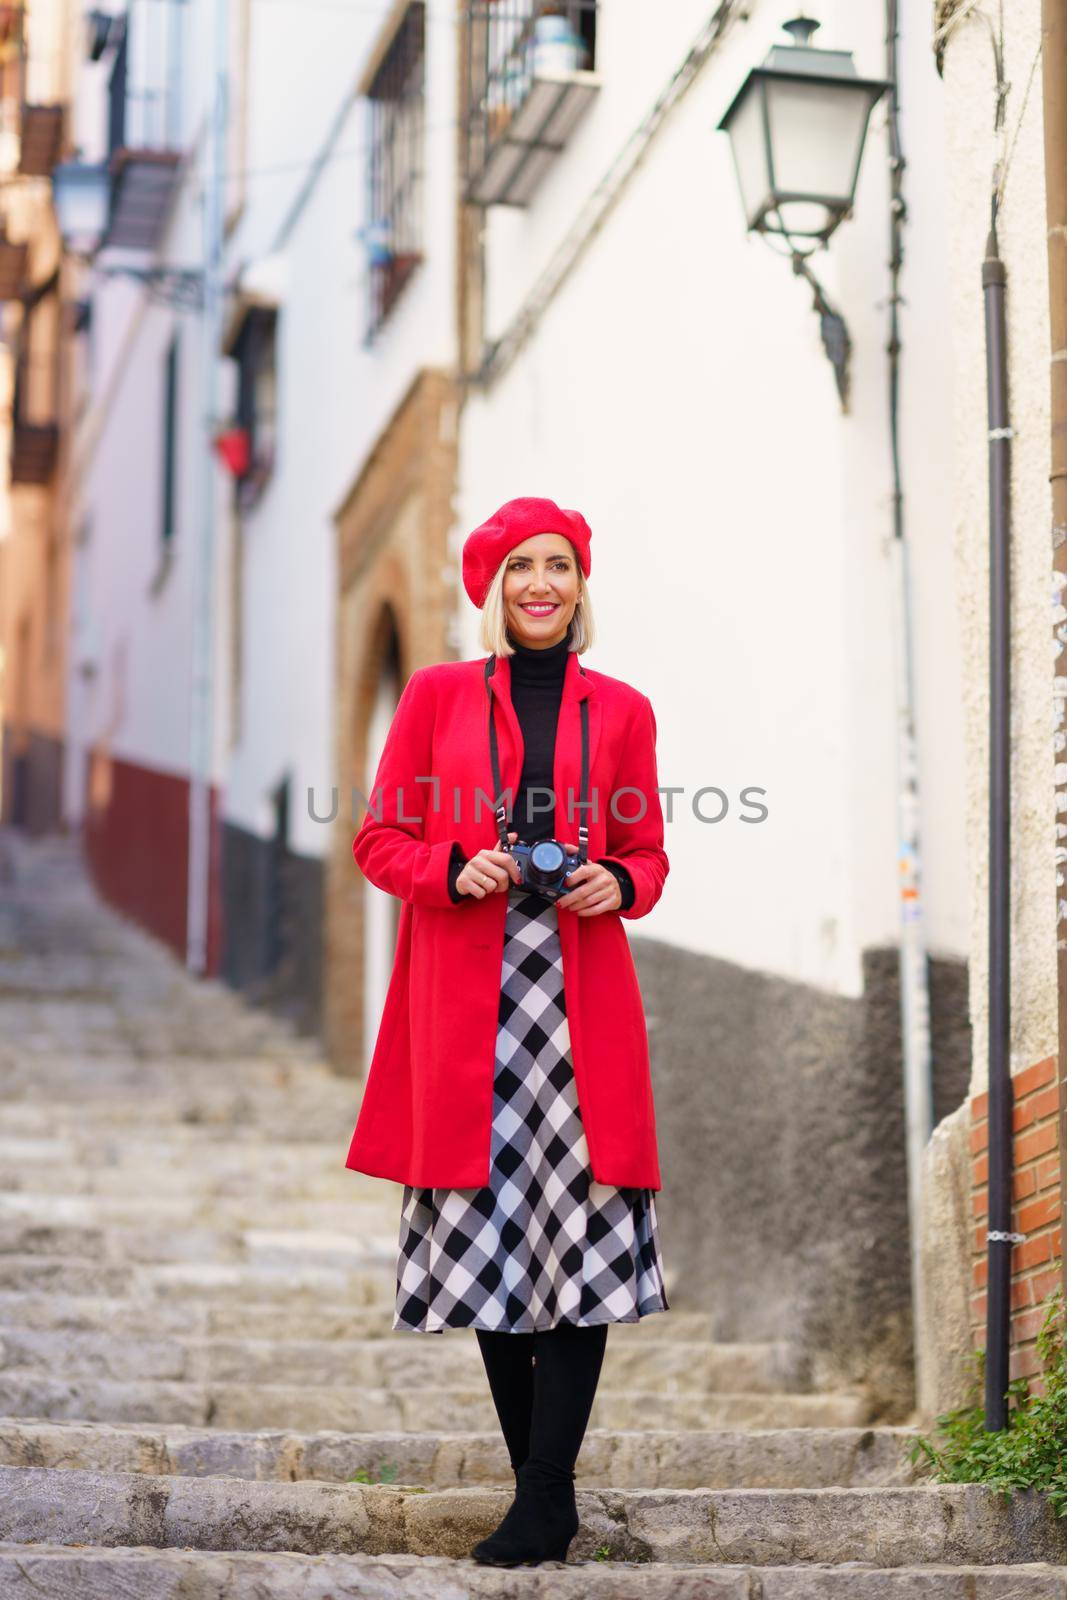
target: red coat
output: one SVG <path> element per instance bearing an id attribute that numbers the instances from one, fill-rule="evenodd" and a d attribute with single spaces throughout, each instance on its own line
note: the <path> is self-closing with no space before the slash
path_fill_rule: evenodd
<path id="1" fill-rule="evenodd" d="M 470 856 L 497 843 L 488 734 L 485 657 L 418 668 L 405 686 L 389 731 L 352 854 L 367 880 L 402 900 L 393 970 L 346 1165 L 352 1169 L 416 1186 L 472 1187 L 488 1185 L 495 1058 L 507 892 L 453 902 L 447 888 L 453 840 Z M 558 912 L 565 999 L 577 1092 L 595 1181 L 616 1186 L 661 1188 L 646 1025 L 637 976 L 622 919 L 644 917 L 659 899 L 668 870 L 656 766 L 656 724 L 649 698 L 620 680 L 585 667 L 569 652 L 554 748 L 555 837 L 576 845 L 581 768 L 580 699 L 588 697 L 590 767 L 589 860 L 609 858 L 625 864 L 635 883 L 632 907 L 584 917 L 562 908 Z M 509 657 L 500 656 L 491 679 L 502 786 L 513 802 L 524 758 L 521 730 L 511 699 Z"/>

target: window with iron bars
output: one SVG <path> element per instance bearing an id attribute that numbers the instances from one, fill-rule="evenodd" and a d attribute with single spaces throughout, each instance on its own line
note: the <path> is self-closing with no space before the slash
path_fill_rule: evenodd
<path id="1" fill-rule="evenodd" d="M 237 423 L 247 431 L 249 443 L 249 467 L 238 479 L 236 491 L 237 503 L 242 510 L 250 509 L 261 494 L 273 471 L 275 457 L 277 414 L 277 371 L 276 356 L 278 315 L 274 308 L 254 307 L 248 313 L 233 351 L 238 366 Z"/>
<path id="2" fill-rule="evenodd" d="M 131 0 L 125 12 L 117 15 L 109 37 L 115 42 L 115 54 L 109 81 L 108 137 L 110 156 L 119 151 L 160 151 L 181 149 L 183 42 L 186 0 Z"/>
<path id="3" fill-rule="evenodd" d="M 422 258 L 422 208 L 425 90 L 425 0 L 411 0 L 368 90 L 370 116 L 367 220 L 364 232 L 368 256 L 368 336 L 372 336 L 385 320 Z"/>
<path id="4" fill-rule="evenodd" d="M 594 87 L 598 0 L 472 0 L 467 9 L 467 74 L 466 161 L 467 197 L 477 203 L 525 204 L 545 169 L 564 146 Z"/>

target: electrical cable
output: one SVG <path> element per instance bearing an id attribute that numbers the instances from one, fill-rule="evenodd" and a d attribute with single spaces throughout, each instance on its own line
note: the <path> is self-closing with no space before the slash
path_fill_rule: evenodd
<path id="1" fill-rule="evenodd" d="M 1005 154 L 998 183 L 995 192 L 997 210 L 1002 206 L 1008 172 L 1025 114 L 1037 67 L 1043 56 L 1044 43 L 1041 39 L 1035 51 L 1015 128 Z"/>
<path id="2" fill-rule="evenodd" d="M 497 378 L 512 361 L 602 227 L 646 155 L 664 122 L 690 89 L 735 22 L 747 16 L 744 0 L 721 0 L 640 124 L 634 129 L 588 197 L 578 215 L 500 338 L 484 343 L 477 369 L 462 376 L 465 383 L 485 386 Z"/>
<path id="3" fill-rule="evenodd" d="M 991 16 L 981 8 L 980 0 L 965 0 L 964 4 L 932 35 L 935 51 L 942 52 L 947 42 L 964 21 L 973 16 L 984 23 L 989 31 L 994 60 L 996 98 L 994 116 L 994 131 L 1001 133 L 1001 155 L 994 164 L 991 180 L 990 211 L 990 228 L 995 237 L 998 211 L 1003 199 L 1004 187 L 1011 156 L 1025 110 L 1037 63 L 1041 56 L 1042 48 L 1040 42 L 1032 64 L 1022 107 L 1010 148 L 1006 133 L 1006 100 L 1012 84 L 1004 77 L 1004 0 L 998 0 L 998 22 L 995 26 Z"/>

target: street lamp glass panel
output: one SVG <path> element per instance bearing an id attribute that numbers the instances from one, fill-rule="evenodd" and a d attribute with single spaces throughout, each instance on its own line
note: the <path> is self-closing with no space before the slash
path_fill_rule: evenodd
<path id="1" fill-rule="evenodd" d="M 110 192 L 109 175 L 105 164 L 93 165 L 75 161 L 57 165 L 52 172 L 53 198 L 58 228 L 66 248 L 90 255 L 98 246 L 107 228 Z"/>
<path id="2" fill-rule="evenodd" d="M 730 124 L 731 145 L 748 229 L 758 225 L 772 201 L 769 153 L 765 136 L 762 85 L 757 83 L 739 104 Z"/>
<path id="3" fill-rule="evenodd" d="M 871 92 L 866 85 L 835 84 L 829 91 L 826 84 L 778 78 L 765 83 L 778 212 L 785 232 L 812 237 L 825 235 L 850 208 L 871 105 Z"/>
<path id="4" fill-rule="evenodd" d="M 819 24 L 810 18 L 798 17 L 782 25 L 792 35 L 792 44 L 773 46 L 763 63 L 751 70 L 717 125 L 729 135 L 749 230 L 827 241 L 842 218 L 850 212 L 871 109 L 890 85 L 885 81 L 859 78 L 850 51 L 816 49 L 808 40 Z"/>

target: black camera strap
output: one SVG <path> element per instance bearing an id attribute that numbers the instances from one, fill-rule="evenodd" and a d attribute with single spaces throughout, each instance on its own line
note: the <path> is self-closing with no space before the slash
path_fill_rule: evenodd
<path id="1" fill-rule="evenodd" d="M 496 655 L 487 658 L 484 675 L 489 702 L 489 741 L 492 776 L 496 805 L 495 814 L 501 850 L 510 851 L 508 836 L 511 814 L 504 801 L 500 770 L 492 688 L 489 680 L 496 669 Z M 579 801 L 578 850 L 579 863 L 587 861 L 588 836 L 587 810 L 589 782 L 589 743 L 587 698 L 580 700 L 581 738 L 581 785 Z M 586 677 L 584 669 L 579 662 L 578 671 Z"/>

